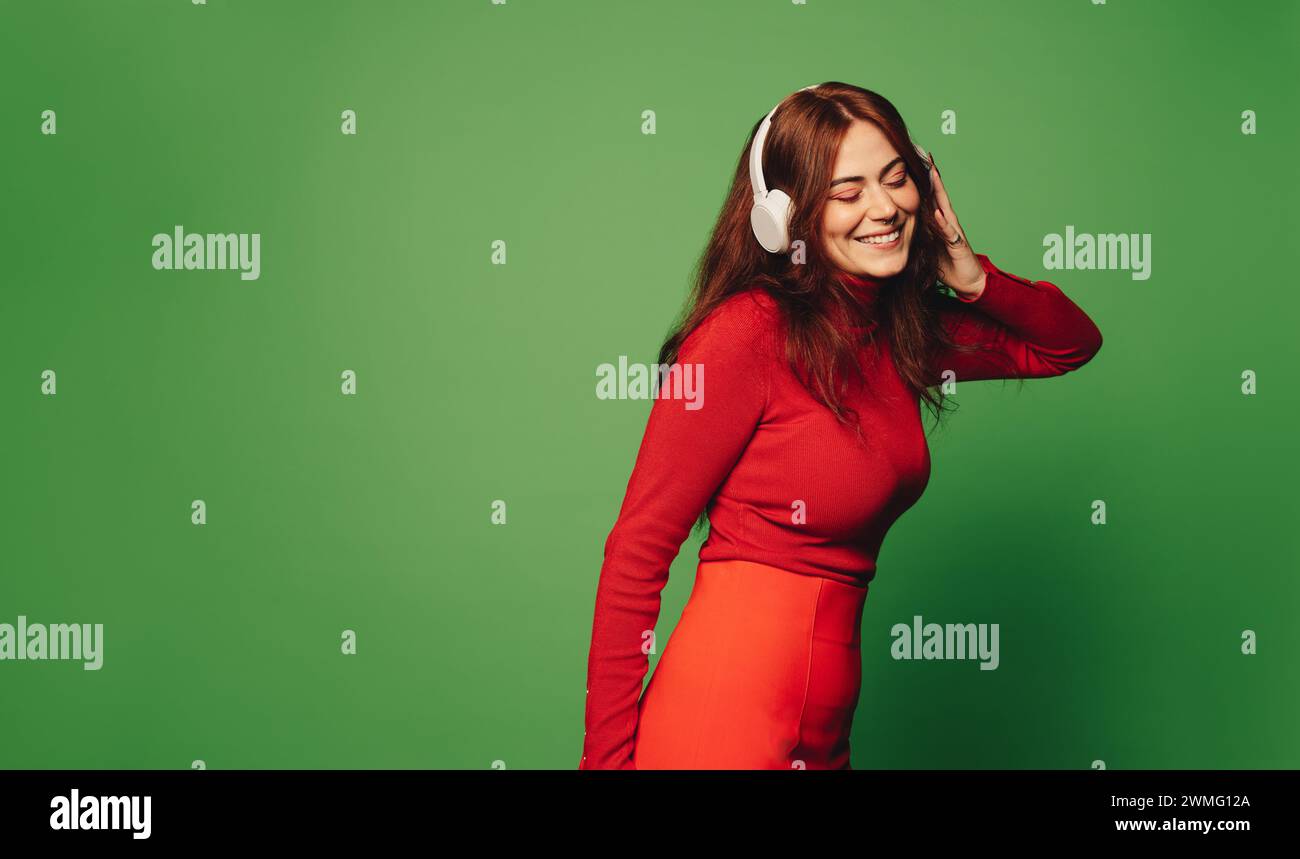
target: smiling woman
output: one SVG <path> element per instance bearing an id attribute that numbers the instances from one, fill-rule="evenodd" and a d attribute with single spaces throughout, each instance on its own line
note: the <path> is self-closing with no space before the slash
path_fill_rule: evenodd
<path id="1" fill-rule="evenodd" d="M 921 497 L 930 476 L 930 457 L 919 404 L 922 399 L 941 416 L 946 382 L 1057 376 L 1084 366 L 1101 347 L 1100 331 L 1057 286 L 1009 275 L 969 246 L 938 173 L 912 141 L 895 107 L 880 95 L 848 84 L 828 83 L 794 93 L 756 125 L 742 153 L 682 320 L 660 350 L 659 365 L 687 362 L 708 369 L 709 397 L 694 411 L 668 398 L 654 402 L 619 515 L 607 539 L 597 591 L 589 657 L 583 768 L 849 768 L 849 735 L 860 692 L 860 616 L 882 543 L 892 524 Z M 644 694 L 642 688 L 667 571 L 695 521 L 710 523 L 690 599 Z M 939 290 L 939 278 L 957 295 Z"/>

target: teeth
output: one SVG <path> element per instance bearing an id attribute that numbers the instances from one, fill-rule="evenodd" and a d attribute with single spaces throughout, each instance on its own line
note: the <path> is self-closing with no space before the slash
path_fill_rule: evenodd
<path id="1" fill-rule="evenodd" d="M 885 236 L 859 238 L 858 241 L 865 243 L 873 244 L 888 243 L 898 238 L 900 233 L 897 229 L 895 231 Z"/>

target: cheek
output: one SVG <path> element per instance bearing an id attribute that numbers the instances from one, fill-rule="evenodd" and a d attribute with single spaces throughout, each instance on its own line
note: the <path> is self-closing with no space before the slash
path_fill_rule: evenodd
<path id="1" fill-rule="evenodd" d="M 895 205 L 910 215 L 914 215 L 919 210 L 921 199 L 920 193 L 915 186 L 910 183 L 906 191 L 895 198 Z"/>
<path id="2" fill-rule="evenodd" d="M 834 214 L 828 208 L 823 222 L 826 233 L 832 237 L 842 237 L 852 232 L 857 222 L 855 218 L 842 213 Z"/>

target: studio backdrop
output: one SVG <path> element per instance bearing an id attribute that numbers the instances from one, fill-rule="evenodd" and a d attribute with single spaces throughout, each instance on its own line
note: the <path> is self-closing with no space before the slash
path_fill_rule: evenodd
<path id="1" fill-rule="evenodd" d="M 597 577 L 652 402 L 604 379 L 656 361 L 752 126 L 788 93 L 820 81 L 846 81 L 886 95 L 937 162 L 973 248 L 1010 273 L 1058 285 L 1105 333 L 1105 346 L 1087 366 L 1059 378 L 959 383 L 953 412 L 927 437 L 934 466 L 926 494 L 888 533 L 862 617 L 862 691 L 851 734 L 854 768 L 1242 768 L 1300 766 L 1296 347 L 1297 3 L 1124 0 L 873 2 L 841 0 L 335 2 L 4 0 L 0 42 L 4 275 L 0 275 L 0 547 L 0 768 L 576 768 L 582 749 L 585 682 Z M 649 660 L 652 671 L 690 593 L 703 531 L 694 531 L 672 566 Z M 931 626 L 973 625 L 990 647 L 962 657 L 922 648 Z"/>

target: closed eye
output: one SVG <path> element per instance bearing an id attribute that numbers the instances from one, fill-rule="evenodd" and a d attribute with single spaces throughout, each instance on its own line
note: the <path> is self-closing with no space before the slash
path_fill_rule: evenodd
<path id="1" fill-rule="evenodd" d="M 887 187 L 896 188 L 902 188 L 907 182 L 908 174 L 904 173 L 899 181 L 891 183 L 885 183 Z M 834 199 L 845 202 L 856 202 L 860 197 L 862 192 L 858 191 L 852 197 L 839 197 Z"/>

